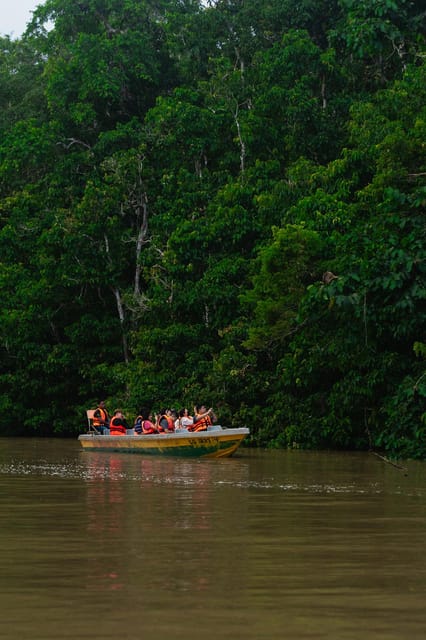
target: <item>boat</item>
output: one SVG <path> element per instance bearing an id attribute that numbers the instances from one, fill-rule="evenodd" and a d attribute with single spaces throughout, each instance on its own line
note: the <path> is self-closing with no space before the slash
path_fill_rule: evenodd
<path id="1" fill-rule="evenodd" d="M 134 429 L 128 429 L 126 435 L 109 435 L 109 429 L 102 434 L 92 427 L 92 417 L 93 411 L 87 411 L 89 428 L 87 433 L 79 435 L 78 440 L 85 451 L 99 451 L 183 457 L 222 458 L 232 456 L 249 433 L 249 429 L 245 427 L 237 428 L 226 428 L 219 425 L 209 426 L 206 431 L 190 432 L 185 430 L 173 432 L 141 435 L 135 434 Z"/>
<path id="2" fill-rule="evenodd" d="M 130 429 L 126 435 L 114 436 L 91 432 L 79 435 L 78 440 L 85 451 L 96 451 L 119 452 L 141 454 L 209 458 L 221 458 L 231 456 L 238 448 L 244 439 L 249 433 L 249 429 L 245 427 L 239 428 L 225 428 L 220 425 L 213 425 L 205 431 L 191 433 L 187 431 L 144 435 L 136 435 Z"/>

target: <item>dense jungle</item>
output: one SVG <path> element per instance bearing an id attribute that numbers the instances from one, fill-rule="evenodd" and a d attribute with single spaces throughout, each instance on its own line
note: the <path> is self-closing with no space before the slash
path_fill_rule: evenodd
<path id="1" fill-rule="evenodd" d="M 199 402 L 213 406 L 222 425 L 251 427 L 251 446 L 378 450 L 395 457 L 426 457 L 426 223 L 426 127 L 425 6 L 422 0 L 47 0 L 37 8 L 22 38 L 0 38 L 0 409 L 0 435 L 74 436 L 85 427 L 85 410 L 104 398 L 109 408 L 122 407 L 130 420 L 142 405 L 183 407 Z"/>

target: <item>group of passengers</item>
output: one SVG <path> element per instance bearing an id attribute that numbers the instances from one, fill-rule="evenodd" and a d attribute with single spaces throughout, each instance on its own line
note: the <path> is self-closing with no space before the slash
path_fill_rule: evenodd
<path id="1" fill-rule="evenodd" d="M 192 432 L 204 431 L 217 420 L 212 408 L 207 409 L 205 405 L 195 405 L 192 417 L 186 407 L 178 411 L 173 409 L 165 408 L 153 416 L 149 408 L 145 407 L 141 408 L 134 422 L 133 427 L 135 435 L 145 435 L 185 431 Z M 110 435 L 126 435 L 127 430 L 131 429 L 121 409 L 115 410 L 111 418 L 108 413 L 104 401 L 101 401 L 98 406 L 93 415 L 92 424 L 96 431 L 103 433 L 108 429 Z"/>

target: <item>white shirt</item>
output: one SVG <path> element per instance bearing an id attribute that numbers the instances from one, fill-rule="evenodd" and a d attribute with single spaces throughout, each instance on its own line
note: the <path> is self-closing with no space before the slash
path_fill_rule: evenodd
<path id="1" fill-rule="evenodd" d="M 183 416 L 182 418 L 178 418 L 175 422 L 175 430 L 183 430 L 187 429 L 188 426 L 193 424 L 193 418 L 191 418 L 187 416 Z"/>

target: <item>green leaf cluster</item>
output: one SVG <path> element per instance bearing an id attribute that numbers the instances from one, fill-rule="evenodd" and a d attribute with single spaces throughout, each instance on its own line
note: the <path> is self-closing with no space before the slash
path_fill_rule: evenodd
<path id="1" fill-rule="evenodd" d="M 191 406 L 200 402 L 214 405 L 222 424 L 250 426 L 253 446 L 380 449 L 394 456 L 425 457 L 426 175 L 426 93 L 424 7 L 418 0 L 304 0 L 296 3 L 285 0 L 142 0 L 48 0 L 37 8 L 23 38 L 0 40 L 0 288 L 3 303 L 0 316 L 0 434 L 74 434 L 84 427 L 85 410 L 101 398 L 125 408 L 130 419 L 144 406 Z"/>

